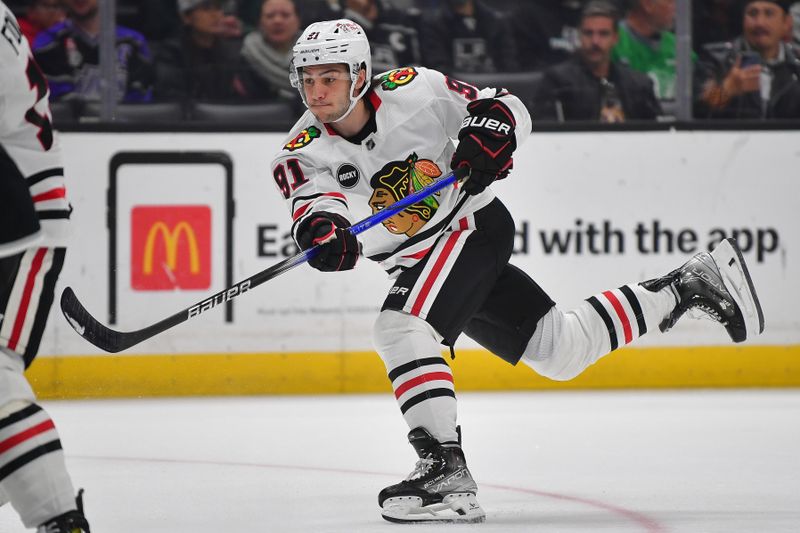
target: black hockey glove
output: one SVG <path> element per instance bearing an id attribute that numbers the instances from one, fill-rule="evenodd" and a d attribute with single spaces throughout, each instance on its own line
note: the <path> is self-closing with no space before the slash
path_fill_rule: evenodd
<path id="1" fill-rule="evenodd" d="M 516 147 L 516 139 L 514 134 L 515 122 L 513 115 L 507 106 L 498 99 L 482 99 L 471 102 L 467 107 L 469 114 L 464 120 L 458 135 L 459 144 L 451 160 L 451 168 L 470 167 L 470 176 L 463 184 L 463 190 L 470 195 L 479 194 L 494 181 L 506 177 L 513 164 L 512 155 Z"/>
<path id="2" fill-rule="evenodd" d="M 326 272 L 349 270 L 355 267 L 359 254 L 359 244 L 355 236 L 345 229 L 350 226 L 350 222 L 339 214 L 324 212 L 320 212 L 313 214 L 301 223 L 297 232 L 298 244 L 303 251 L 315 245 L 321 244 L 320 252 L 317 256 L 309 260 L 309 264 L 315 269 Z"/>

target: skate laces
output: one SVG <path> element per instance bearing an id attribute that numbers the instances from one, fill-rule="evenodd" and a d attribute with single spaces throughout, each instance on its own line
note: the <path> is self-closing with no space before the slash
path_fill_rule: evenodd
<path id="1" fill-rule="evenodd" d="M 406 479 L 408 481 L 421 478 L 428 473 L 435 463 L 434 459 L 430 457 L 420 458 L 416 463 L 414 470 L 410 473 Z"/>

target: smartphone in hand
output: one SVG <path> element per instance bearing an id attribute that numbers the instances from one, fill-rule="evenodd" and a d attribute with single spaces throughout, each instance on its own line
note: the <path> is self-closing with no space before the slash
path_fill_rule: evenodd
<path id="1" fill-rule="evenodd" d="M 761 64 L 761 55 L 757 52 L 747 50 L 749 51 L 743 51 L 740 55 L 741 59 L 740 66 L 743 69 L 755 65 Z"/>

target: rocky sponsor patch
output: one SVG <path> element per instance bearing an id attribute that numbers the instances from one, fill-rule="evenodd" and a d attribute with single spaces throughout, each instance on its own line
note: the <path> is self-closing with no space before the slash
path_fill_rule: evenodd
<path id="1" fill-rule="evenodd" d="M 360 178 L 360 173 L 357 167 L 349 163 L 344 163 L 338 167 L 336 175 L 337 180 L 341 187 L 348 189 L 352 189 L 358 182 Z"/>

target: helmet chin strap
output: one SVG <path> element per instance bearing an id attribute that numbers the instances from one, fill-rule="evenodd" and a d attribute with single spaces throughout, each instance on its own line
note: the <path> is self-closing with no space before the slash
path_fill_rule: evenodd
<path id="1" fill-rule="evenodd" d="M 356 81 L 351 81 L 350 100 L 350 104 L 348 108 L 342 116 L 331 122 L 335 123 L 339 122 L 345 119 L 353 110 L 358 102 L 366 93 L 369 87 L 366 79 L 364 85 L 361 91 L 356 97 L 352 96 L 352 89 Z"/>
<path id="2" fill-rule="evenodd" d="M 351 99 L 351 101 L 350 105 L 343 115 L 337 119 L 331 122 L 333 123 L 337 123 L 345 119 L 352 111 L 357 103 L 358 99 L 354 100 Z"/>

